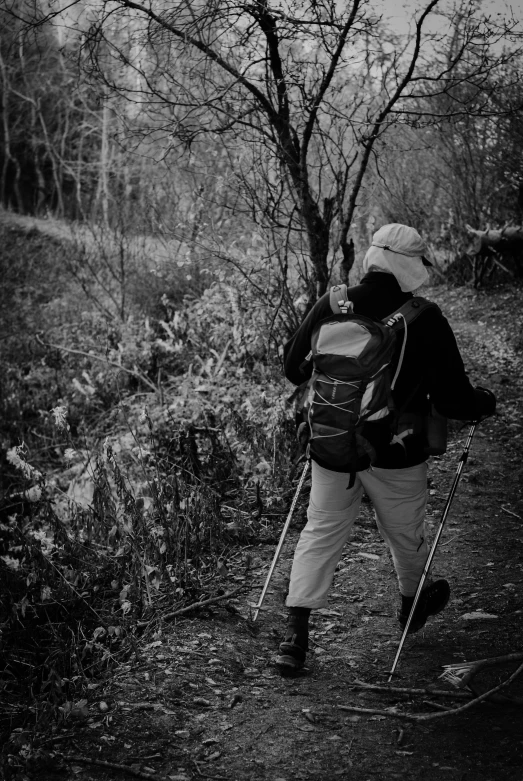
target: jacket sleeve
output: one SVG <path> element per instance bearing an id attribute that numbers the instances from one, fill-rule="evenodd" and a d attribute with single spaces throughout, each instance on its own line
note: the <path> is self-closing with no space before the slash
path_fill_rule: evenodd
<path id="1" fill-rule="evenodd" d="M 283 356 L 285 377 L 295 385 L 300 385 L 305 381 L 309 379 L 312 373 L 312 360 L 304 364 L 305 360 L 311 349 L 311 339 L 315 326 L 322 320 L 332 314 L 330 303 L 330 296 L 329 292 L 317 301 L 293 336 L 284 346 Z"/>
<path id="2" fill-rule="evenodd" d="M 438 311 L 431 315 L 438 319 L 427 332 L 429 343 L 425 352 L 427 385 L 430 398 L 439 413 L 449 418 L 460 420 L 473 420 L 492 413 L 492 400 L 484 391 L 474 388 L 469 379 L 453 332 L 446 318 Z"/>

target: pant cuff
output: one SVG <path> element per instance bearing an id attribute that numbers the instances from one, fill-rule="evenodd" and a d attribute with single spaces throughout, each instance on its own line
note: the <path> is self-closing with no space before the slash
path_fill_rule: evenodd
<path id="1" fill-rule="evenodd" d="M 328 601 L 324 600 L 304 599 L 288 597 L 286 601 L 286 607 L 301 607 L 308 608 L 312 610 L 326 607 Z"/>

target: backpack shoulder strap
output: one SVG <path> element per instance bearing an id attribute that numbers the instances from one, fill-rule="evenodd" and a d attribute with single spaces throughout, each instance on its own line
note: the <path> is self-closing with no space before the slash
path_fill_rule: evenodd
<path id="1" fill-rule="evenodd" d="M 330 303 L 331 309 L 334 314 L 346 313 L 347 309 L 351 309 L 353 306 L 342 306 L 345 305 L 352 304 L 352 302 L 348 302 L 347 297 L 347 284 L 341 284 L 332 287 L 330 291 Z"/>
<path id="2" fill-rule="evenodd" d="M 406 302 L 401 308 L 382 321 L 384 324 L 393 329 L 402 325 L 404 326 L 403 339 L 402 345 L 395 373 L 391 383 L 391 388 L 394 389 L 397 380 L 402 366 L 407 340 L 407 327 L 417 319 L 421 313 L 431 308 L 440 311 L 439 307 L 435 304 L 422 297 L 414 297 Z"/>
<path id="3" fill-rule="evenodd" d="M 382 322 L 391 327 L 395 326 L 398 323 L 403 323 L 409 325 L 413 322 L 425 311 L 429 309 L 435 309 L 441 311 L 438 305 L 420 296 L 411 298 L 401 307 L 383 320 Z"/>

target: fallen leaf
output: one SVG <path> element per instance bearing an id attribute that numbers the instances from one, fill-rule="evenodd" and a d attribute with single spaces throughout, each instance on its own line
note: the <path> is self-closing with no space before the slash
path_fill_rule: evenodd
<path id="1" fill-rule="evenodd" d="M 479 611 L 475 611 L 473 612 L 467 613 L 461 616 L 461 620 L 467 620 L 488 619 L 498 619 L 497 615 L 486 613 Z"/>
<path id="2" fill-rule="evenodd" d="M 322 615 L 331 616 L 342 616 L 342 613 L 336 610 L 335 610 L 324 608 L 320 609 L 319 609 L 315 612 Z"/>
<path id="3" fill-rule="evenodd" d="M 88 702 L 86 699 L 82 699 L 74 703 L 70 701 L 66 701 L 59 709 L 67 719 L 69 717 L 80 721 L 85 720 L 89 717 Z"/>

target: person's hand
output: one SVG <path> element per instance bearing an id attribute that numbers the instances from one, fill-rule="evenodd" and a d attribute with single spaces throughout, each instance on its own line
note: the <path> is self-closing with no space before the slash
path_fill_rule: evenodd
<path id="1" fill-rule="evenodd" d="M 496 410 L 496 398 L 493 392 L 478 385 L 475 389 L 476 403 L 478 414 L 478 419 L 483 419 L 494 414 Z"/>

